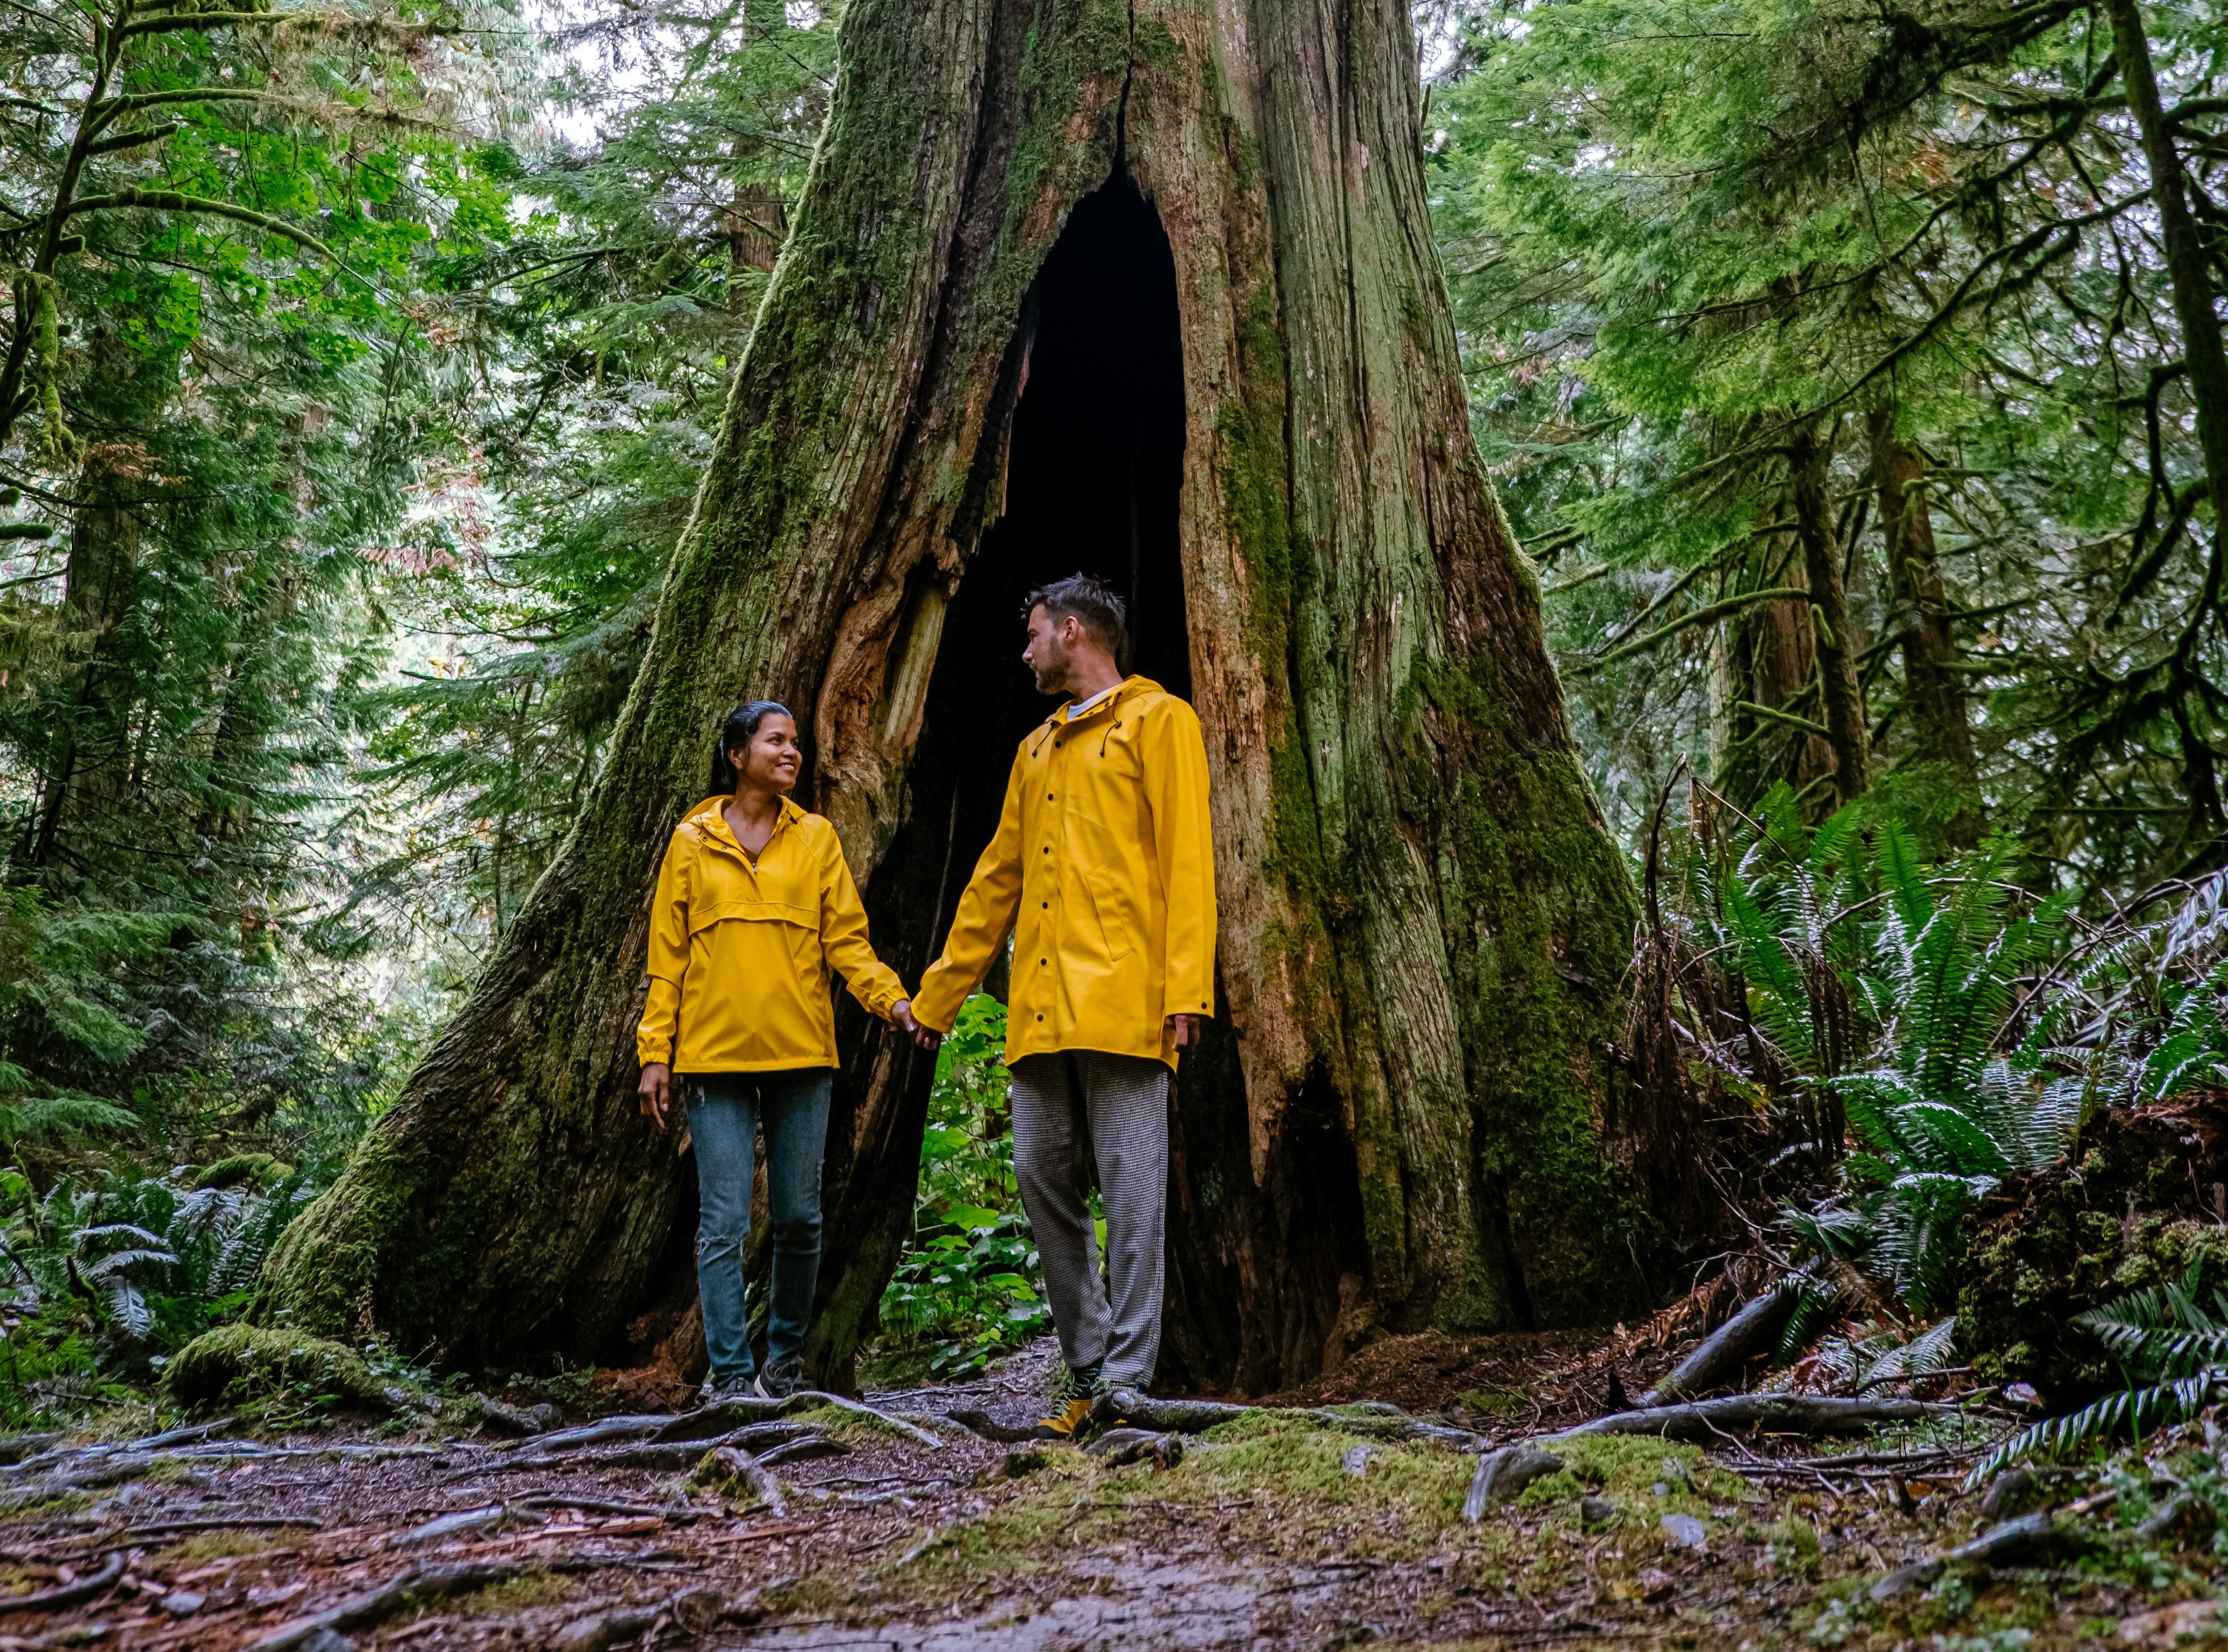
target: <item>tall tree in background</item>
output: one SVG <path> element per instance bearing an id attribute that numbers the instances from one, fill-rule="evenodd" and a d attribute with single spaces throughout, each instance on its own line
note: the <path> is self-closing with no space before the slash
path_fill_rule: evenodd
<path id="1" fill-rule="evenodd" d="M 1198 705 L 1213 769 L 1226 998 L 1213 1042 L 1181 1078 L 1171 1249 L 1170 1365 L 1192 1381 L 1264 1387 L 1310 1375 L 1373 1327 L 1573 1324 L 1644 1300 L 1610 1038 L 1633 913 L 1629 886 L 1573 756 L 1531 588 L 1470 440 L 1419 163 L 1414 45 L 1405 9 L 1380 0 L 1040 0 L 994 6 L 857 0 L 843 19 L 842 73 L 814 169 L 741 368 L 694 520 L 669 567 L 648 653 L 573 834 L 504 936 L 467 1005 L 334 1190 L 291 1229 L 267 1277 L 263 1310 L 312 1327 L 379 1329 L 469 1363 L 556 1346 L 607 1357 L 686 1249 L 674 1146 L 634 1118 L 631 1030 L 640 1005 L 645 899 L 659 845 L 702 788 L 709 730 L 741 694 L 773 694 L 805 713 L 814 738 L 808 794 L 841 828 L 887 957 L 909 973 L 927 960 L 993 811 L 1015 735 L 1037 716 L 1012 661 L 1018 591 L 1084 561 L 1131 590 L 1141 659 Z M 812 1363 L 838 1380 L 866 1331 L 908 1214 L 928 1073 L 910 1049 L 852 1017 L 829 1170 L 829 1234 Z"/>
<path id="2" fill-rule="evenodd" d="M 10 509 L 0 654 L 0 757 L 9 774 L 4 861 L 12 935 L 0 977 L 0 1105 L 55 1095 L 134 1096 L 156 1126 L 167 1093 L 210 1091 L 209 1107 L 258 1120 L 326 1081 L 338 1030 L 317 1014 L 320 980 L 297 947 L 317 817 L 344 755 L 332 699 L 367 654 L 356 549 L 396 515 L 415 460 L 441 436 L 413 380 L 421 339 L 407 312 L 431 265 L 503 234 L 509 204 L 466 131 L 499 124 L 506 78 L 500 16 L 457 42 L 458 14 L 311 12 L 105 2 L 14 5 L 0 54 L 0 255 L 12 285 L 0 348 L 0 475 Z"/>
<path id="3" fill-rule="evenodd" d="M 1971 843 L 1989 823 L 2018 832 L 2049 875 L 2124 895 L 2228 855 L 2215 769 L 2227 734 L 2228 622 L 2219 571 L 2220 203 L 2227 181 L 2228 40 L 2218 7 L 2041 0 L 1907 13 L 1828 0 L 1578 0 L 1512 17 L 1482 5 L 1432 107 L 1434 169 L 1482 437 L 1529 545 L 1551 565 L 1550 634 L 1585 685 L 1572 703 L 1621 830 L 1636 832 L 1683 756 L 1742 802 L 1788 779 L 1819 813 L 1866 788 L 1941 843 Z"/>
<path id="4" fill-rule="evenodd" d="M 436 378 L 458 411 L 466 450 L 429 486 L 385 555 L 380 594 L 394 625 L 420 641 L 401 679 L 375 684 L 352 707 L 368 731 L 367 795 L 358 820 L 373 851 L 332 926 L 371 944 L 400 930 L 430 949 L 445 979 L 467 982 L 490 935 L 508 928 L 573 822 L 641 660 L 664 569 L 687 521 L 724 404 L 822 124 L 835 68 L 835 10 L 798 27 L 780 3 L 673 5 L 595 14 L 554 35 L 553 104 L 573 134 L 527 156 L 517 184 L 537 207 L 503 243 L 453 265 L 419 313 L 445 342 Z"/>

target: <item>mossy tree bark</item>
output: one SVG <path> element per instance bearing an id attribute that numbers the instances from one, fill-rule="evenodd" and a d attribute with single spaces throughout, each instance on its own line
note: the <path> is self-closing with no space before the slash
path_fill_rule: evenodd
<path id="1" fill-rule="evenodd" d="M 709 730 L 746 691 L 811 709 L 808 799 L 842 830 L 885 957 L 911 979 L 932 955 L 979 842 L 957 824 L 1005 770 L 970 753 L 965 704 L 952 704 L 970 575 L 1005 493 L 1010 423 L 1028 374 L 1033 284 L 1076 202 L 1124 171 L 1156 207 L 1173 257 L 1182 375 L 1181 609 L 1214 785 L 1224 1004 L 1205 1052 L 1183 1070 L 1174 1139 L 1168 1378 L 1256 1390 L 1308 1377 L 1377 1328 L 1552 1325 L 1614 1317 L 1651 1293 L 1612 1039 L 1634 910 L 1629 880 L 1574 759 L 1533 590 L 1474 448 L 1426 207 L 1410 22 L 1393 0 L 853 0 L 829 127 L 745 360 L 692 526 L 669 571 L 647 659 L 582 818 L 452 1024 L 335 1189 L 291 1230 L 267 1275 L 261 1311 L 332 1331 L 368 1324 L 461 1363 L 511 1360 L 543 1347 L 618 1358 L 632 1318 L 687 1269 L 688 1184 L 673 1144 L 636 1121 L 631 1097 L 648 892 L 670 825 L 701 793 Z M 929 1067 L 846 1004 L 820 1307 L 808 1359 L 843 1381 L 909 1221 Z"/>

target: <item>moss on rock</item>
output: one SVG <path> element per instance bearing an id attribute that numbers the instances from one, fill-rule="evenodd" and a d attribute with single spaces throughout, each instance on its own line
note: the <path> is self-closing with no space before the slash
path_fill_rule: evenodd
<path id="1" fill-rule="evenodd" d="M 246 1404 L 288 1393 L 325 1398 L 347 1406 L 382 1411 L 391 1408 L 382 1387 L 361 1356 L 343 1344 L 285 1329 L 234 1324 L 204 1334 L 181 1350 L 163 1372 L 163 1387 L 171 1400 L 189 1407 Z"/>
<path id="2" fill-rule="evenodd" d="M 1988 1381 L 2032 1382 L 2054 1408 L 2077 1405 L 2118 1384 L 2120 1372 L 2103 1345 L 2074 1323 L 2078 1317 L 2133 1291 L 2196 1274 L 2202 1299 L 2228 1280 L 2228 1232 L 2213 1206 L 2215 1184 L 2228 1183 L 2228 1098 L 2206 1091 L 2154 1107 L 2103 1108 L 2086 1122 L 2067 1156 L 2049 1169 L 2008 1177 L 1969 1219 L 1967 1275 L 1958 1295 L 1958 1340 Z"/>

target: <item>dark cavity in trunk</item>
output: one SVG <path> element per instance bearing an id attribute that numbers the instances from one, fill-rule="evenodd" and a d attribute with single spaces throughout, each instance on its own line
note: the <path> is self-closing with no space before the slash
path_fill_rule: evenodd
<path id="1" fill-rule="evenodd" d="M 1060 702 L 1038 692 L 1020 657 L 1026 641 L 1021 604 L 1029 590 L 1079 571 L 1106 580 L 1128 603 L 1131 647 L 1124 666 L 1188 697 L 1191 679 L 1178 524 L 1185 415 L 1174 257 L 1156 214 L 1124 175 L 1119 175 L 1078 204 L 1017 316 L 1006 393 L 1016 384 L 1003 482 L 1004 510 L 970 558 L 946 614 L 908 783 L 906 814 L 864 894 L 877 949 L 912 985 L 938 952 L 961 891 L 996 826 L 1015 747 Z M 870 1253 L 911 1227 L 912 1172 L 926 1108 L 931 1063 L 918 1062 L 903 1107 L 887 1110 L 890 1152 L 856 1139 L 856 1126 L 877 1071 L 864 1057 L 868 1021 L 846 993 L 837 994 L 842 1069 L 837 1077 L 826 1178 L 829 1231 L 858 1235 L 837 1245 Z M 866 1281 L 823 1260 L 822 1306 Z M 983 989 L 1004 998 L 1007 972 L 999 966 Z M 830 1368 L 846 1363 L 848 1351 L 836 1347 Z"/>

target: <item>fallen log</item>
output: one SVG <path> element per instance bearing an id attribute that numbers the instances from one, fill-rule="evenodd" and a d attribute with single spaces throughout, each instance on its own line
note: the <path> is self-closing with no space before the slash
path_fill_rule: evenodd
<path id="1" fill-rule="evenodd" d="M 2109 1489 L 2076 1502 L 2059 1511 L 2041 1511 L 2005 1522 L 1943 1553 L 1912 1561 L 1887 1573 L 1868 1588 L 1867 1598 L 1876 1602 L 1885 1602 L 1913 1588 L 1930 1585 L 1951 1565 L 1990 1563 L 2026 1553 L 2047 1544 L 2085 1540 L 2086 1534 L 2069 1524 L 2073 1519 L 2110 1505 L 2118 1494 Z"/>
<path id="2" fill-rule="evenodd" d="M 1641 1399 L 1638 1409 L 1661 1408 L 1713 1388 L 1732 1378 L 1751 1357 L 1770 1344 L 1786 1324 L 1801 1297 L 1802 1280 L 1788 1277 L 1747 1303 Z"/>
<path id="3" fill-rule="evenodd" d="M 284 1652 L 309 1642 L 324 1630 L 343 1631 L 367 1628 L 413 1606 L 471 1591 L 508 1579 L 529 1569 L 529 1561 L 490 1560 L 413 1567 L 383 1585 L 352 1598 L 324 1611 L 288 1623 L 250 1644 L 247 1652 Z"/>
<path id="4" fill-rule="evenodd" d="M 1959 1406 L 1903 1399 L 1879 1400 L 1784 1394 L 1751 1394 L 1641 1409 L 1603 1417 L 1537 1438 L 1536 1445 L 1594 1435 L 1653 1435 L 1680 1440 L 1706 1440 L 1717 1434 L 1755 1428 L 1809 1435 L 1851 1432 L 1864 1425 L 1964 1414 Z"/>
<path id="5" fill-rule="evenodd" d="M 0 1597 L 0 1614 L 54 1610 L 72 1605 L 94 1598 L 113 1587 L 122 1579 L 127 1562 L 127 1553 L 120 1550 L 112 1553 L 94 1574 L 53 1589 L 26 1595 Z"/>
<path id="6" fill-rule="evenodd" d="M 1462 1509 L 1464 1521 L 1476 1525 L 1489 1509 L 1512 1499 L 1534 1481 L 1564 1469 L 1564 1459 L 1528 1443 L 1521 1442 L 1482 1454 Z"/>

